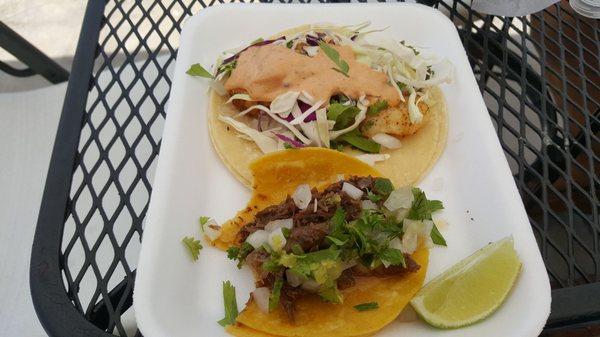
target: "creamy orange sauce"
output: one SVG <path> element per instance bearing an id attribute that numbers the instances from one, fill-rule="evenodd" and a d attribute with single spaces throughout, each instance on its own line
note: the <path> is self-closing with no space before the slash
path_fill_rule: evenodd
<path id="1" fill-rule="evenodd" d="M 278 96 L 289 91 L 305 91 L 315 98 L 327 100 L 335 94 L 342 93 L 354 99 L 358 99 L 363 93 L 369 100 L 378 99 L 386 100 L 391 107 L 399 104 L 399 97 L 397 92 L 388 82 L 388 77 L 383 73 L 375 71 L 368 66 L 357 62 L 354 53 L 349 46 L 332 46 L 349 65 L 349 78 L 331 68 L 337 66 L 320 50 L 314 58 L 300 54 L 284 46 L 271 45 L 250 48 L 240 54 L 236 67 L 225 84 L 225 90 L 242 90 L 247 92 L 254 101 L 272 101 Z"/>

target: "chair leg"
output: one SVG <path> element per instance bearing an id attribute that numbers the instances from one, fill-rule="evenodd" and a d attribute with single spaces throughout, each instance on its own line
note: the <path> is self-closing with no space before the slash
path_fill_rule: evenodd
<path id="1" fill-rule="evenodd" d="M 62 67 L 2 22 L 0 22 L 0 47 L 7 51 L 18 59 L 29 68 L 21 71 L 11 67 L 4 63 L 0 69 L 14 76 L 22 77 L 31 76 L 38 73 L 52 83 L 60 83 L 68 80 L 69 72 Z"/>

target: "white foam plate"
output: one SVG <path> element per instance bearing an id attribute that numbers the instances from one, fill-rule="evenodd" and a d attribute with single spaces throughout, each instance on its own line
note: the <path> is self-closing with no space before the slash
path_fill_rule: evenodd
<path id="1" fill-rule="evenodd" d="M 513 234 L 516 248 L 523 263 L 523 269 L 514 288 L 503 306 L 487 320 L 472 326 L 455 330 L 437 330 L 420 321 L 393 322 L 376 336 L 423 336 L 500 337 L 538 336 L 550 311 L 550 289 L 547 275 L 523 205 L 455 27 L 444 15 L 428 7 L 413 4 L 245 5 L 236 4 L 210 7 L 190 18 L 183 29 L 158 165 L 144 233 L 134 293 L 134 305 L 139 328 L 145 337 L 227 336 L 217 321 L 223 317 L 222 281 L 229 280 L 236 286 L 240 310 L 254 287 L 251 273 L 247 270 L 239 271 L 224 253 L 206 244 L 197 262 L 193 263 L 181 243 L 182 238 L 191 234 L 199 238 L 198 216 L 212 216 L 220 222 L 227 220 L 246 204 L 251 193 L 231 175 L 214 152 L 209 138 L 206 120 L 208 101 L 206 81 L 184 74 L 192 63 L 212 65 L 220 52 L 301 24 L 325 22 L 346 25 L 370 20 L 374 27 L 389 27 L 384 34 L 427 49 L 450 60 L 456 69 L 453 83 L 441 86 L 447 101 L 449 120 L 448 144 L 438 163 L 420 184 L 429 197 L 442 200 L 447 208 L 439 215 L 449 224 L 441 229 L 449 245 L 432 249 L 427 279 L 431 279 L 461 259 L 490 242 Z"/>

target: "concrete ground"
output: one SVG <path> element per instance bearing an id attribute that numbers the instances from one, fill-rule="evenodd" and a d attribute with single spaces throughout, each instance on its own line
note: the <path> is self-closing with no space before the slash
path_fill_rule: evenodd
<path id="1" fill-rule="evenodd" d="M 41 337 L 46 335 L 35 314 L 30 298 L 28 276 L 31 245 L 47 170 L 67 83 L 53 85 L 39 75 L 27 78 L 15 78 L 0 71 L 0 192 L 0 254 L 4 259 L 0 266 L 0 336 L 16 336 Z M 0 0 L 0 20 L 55 60 L 65 68 L 70 69 L 87 1 L 59 0 Z M 16 68 L 24 67 L 11 55 L 0 48 L 0 60 Z"/>

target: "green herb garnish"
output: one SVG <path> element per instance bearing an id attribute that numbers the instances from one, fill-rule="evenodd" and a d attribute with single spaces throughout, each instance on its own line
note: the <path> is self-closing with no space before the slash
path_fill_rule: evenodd
<path id="1" fill-rule="evenodd" d="M 404 257 L 401 251 L 397 249 L 391 248 L 387 248 L 380 252 L 379 256 L 382 261 L 385 261 L 391 265 L 401 265 L 406 268 L 406 262 Z"/>
<path id="2" fill-rule="evenodd" d="M 414 201 L 409 212 L 407 216 L 408 219 L 419 220 L 432 220 L 432 213 L 436 211 L 444 208 L 442 202 L 438 200 L 428 200 L 425 194 L 421 189 L 417 188 L 413 188 L 412 192 L 414 196 Z M 430 234 L 433 242 L 436 244 L 446 246 L 447 244 L 444 238 L 435 224 L 434 223 L 432 230 Z"/>
<path id="3" fill-rule="evenodd" d="M 256 43 L 264 42 L 264 39 L 261 37 L 258 38 L 251 42 L 251 45 L 258 44 Z"/>
<path id="4" fill-rule="evenodd" d="M 200 250 L 203 248 L 199 240 L 197 240 L 192 237 L 183 237 L 182 242 L 187 249 L 190 253 L 193 261 L 196 261 L 198 258 Z"/>
<path id="5" fill-rule="evenodd" d="M 386 109 L 388 106 L 388 104 L 386 100 L 378 100 L 378 101 L 374 103 L 370 106 L 369 107 L 367 111 L 367 115 L 376 115 L 382 110 Z"/>
<path id="6" fill-rule="evenodd" d="M 234 324 L 238 315 L 238 310 L 236 297 L 235 288 L 230 282 L 231 281 L 223 282 L 223 293 L 224 305 L 225 317 L 217 322 L 223 327 Z"/>
<path id="7" fill-rule="evenodd" d="M 338 103 L 333 103 L 328 107 L 327 112 L 327 116 L 328 120 L 336 121 L 333 129 L 338 130 L 343 129 L 353 124 L 356 116 L 361 110 L 354 106 L 349 106 Z"/>
<path id="8" fill-rule="evenodd" d="M 323 51 L 337 66 L 337 68 L 331 68 L 336 71 L 337 71 L 347 77 L 348 77 L 349 66 L 346 61 L 340 58 L 338 51 L 333 48 L 326 43 L 320 40 L 319 46 Z"/>
<path id="9" fill-rule="evenodd" d="M 380 308 L 379 307 L 377 302 L 370 302 L 366 303 L 362 303 L 354 306 L 355 309 L 359 311 L 365 311 L 372 310 Z"/>
<path id="10" fill-rule="evenodd" d="M 273 286 L 273 288 L 269 297 L 269 312 L 270 312 L 276 309 L 279 303 L 280 296 L 281 292 L 281 289 L 283 285 L 283 278 L 279 277 L 280 278 L 277 278 Z"/>
<path id="11" fill-rule="evenodd" d="M 380 195 L 382 195 L 386 197 L 394 190 L 394 187 L 392 183 L 389 179 L 385 178 L 379 178 L 379 177 L 375 179 L 374 186 L 374 192 Z"/>
<path id="12" fill-rule="evenodd" d="M 360 135 L 355 135 L 348 133 L 338 137 L 338 139 L 344 141 L 349 144 L 363 151 L 370 153 L 380 153 L 381 145 L 371 140 Z"/>
<path id="13" fill-rule="evenodd" d="M 286 43 L 286 47 L 291 49 L 293 45 L 293 40 L 291 40 Z"/>
<path id="14" fill-rule="evenodd" d="M 407 216 L 407 218 L 415 220 L 432 220 L 432 213 L 436 211 L 444 208 L 442 202 L 438 200 L 428 200 L 424 192 L 420 189 L 415 187 L 411 190 L 414 196 L 414 200 L 411 208 Z"/>
<path id="15" fill-rule="evenodd" d="M 186 72 L 188 75 L 201 77 L 214 79 L 214 76 L 199 64 L 194 64 L 190 66 L 190 67 Z"/>
<path id="16" fill-rule="evenodd" d="M 246 242 L 245 242 L 240 246 L 233 246 L 227 249 L 228 258 L 233 260 L 237 260 L 238 262 L 237 267 L 240 268 L 248 254 L 249 254 L 254 250 L 253 246 Z"/>
<path id="17" fill-rule="evenodd" d="M 284 142 L 283 145 L 285 149 L 295 149 L 295 147 L 290 144 L 286 142 Z"/>

